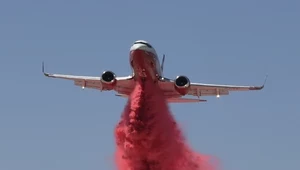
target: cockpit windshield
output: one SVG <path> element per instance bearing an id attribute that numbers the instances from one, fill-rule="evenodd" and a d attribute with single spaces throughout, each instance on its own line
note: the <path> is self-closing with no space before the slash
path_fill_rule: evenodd
<path id="1" fill-rule="evenodd" d="M 138 41 L 133 44 L 143 44 L 150 48 L 153 48 L 150 44 L 145 42 L 139 41 Z"/>

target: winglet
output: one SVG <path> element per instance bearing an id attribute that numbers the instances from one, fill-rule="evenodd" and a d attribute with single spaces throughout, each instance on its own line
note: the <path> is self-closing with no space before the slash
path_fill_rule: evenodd
<path id="1" fill-rule="evenodd" d="M 264 87 L 265 84 L 267 80 L 268 76 L 268 74 L 266 74 L 264 82 L 262 86 Z"/>
<path id="2" fill-rule="evenodd" d="M 251 87 L 250 90 L 259 90 L 263 89 L 267 80 L 268 76 L 268 74 L 266 74 L 263 85 L 261 86 L 255 87 Z"/>
<path id="3" fill-rule="evenodd" d="M 46 73 L 44 67 L 44 62 L 42 62 L 42 71 L 45 76 L 49 76 L 49 73 Z"/>

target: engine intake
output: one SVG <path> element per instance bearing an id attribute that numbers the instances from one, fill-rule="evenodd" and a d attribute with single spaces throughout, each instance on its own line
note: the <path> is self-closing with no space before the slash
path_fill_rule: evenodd
<path id="1" fill-rule="evenodd" d="M 177 76 L 175 80 L 175 81 L 174 85 L 177 92 L 182 95 L 186 95 L 188 92 L 190 88 L 190 80 L 185 76 Z"/>
<path id="2" fill-rule="evenodd" d="M 111 71 L 105 71 L 102 73 L 101 80 L 102 82 L 106 84 L 113 85 L 116 83 L 116 75 Z"/>

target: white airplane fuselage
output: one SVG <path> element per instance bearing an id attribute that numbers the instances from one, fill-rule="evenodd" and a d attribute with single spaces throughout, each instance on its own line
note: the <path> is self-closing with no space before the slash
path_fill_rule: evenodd
<path id="1" fill-rule="evenodd" d="M 136 41 L 130 49 L 130 64 L 132 68 L 135 79 L 143 80 L 147 79 L 148 80 L 153 80 L 155 83 L 158 79 L 158 78 L 162 77 L 162 72 L 159 60 L 157 54 L 155 50 L 150 44 L 145 41 L 139 40 L 141 41 Z"/>

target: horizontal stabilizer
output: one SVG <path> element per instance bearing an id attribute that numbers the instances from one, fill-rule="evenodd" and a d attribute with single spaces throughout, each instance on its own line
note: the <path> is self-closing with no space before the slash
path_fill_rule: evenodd
<path id="1" fill-rule="evenodd" d="M 184 98 L 167 98 L 167 102 L 170 103 L 189 103 L 202 102 L 206 102 L 207 100 L 198 99 Z M 123 94 L 116 94 L 116 96 L 127 98 L 130 96 Z"/>
<path id="2" fill-rule="evenodd" d="M 130 96 L 123 94 L 114 94 L 117 96 L 127 98 Z"/>
<path id="3" fill-rule="evenodd" d="M 207 100 L 198 99 L 184 98 L 170 98 L 166 100 L 169 102 L 167 103 L 189 103 L 202 102 L 206 102 Z"/>

